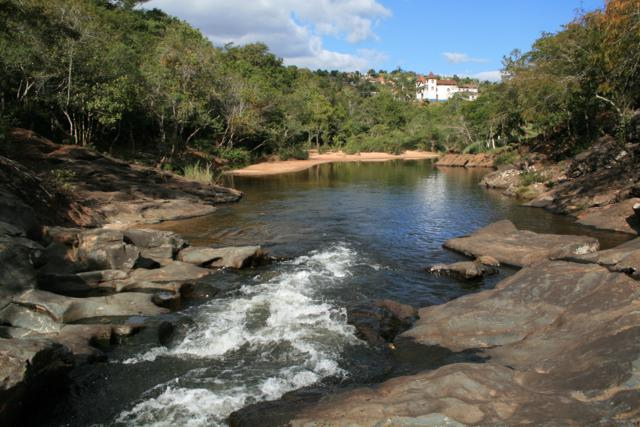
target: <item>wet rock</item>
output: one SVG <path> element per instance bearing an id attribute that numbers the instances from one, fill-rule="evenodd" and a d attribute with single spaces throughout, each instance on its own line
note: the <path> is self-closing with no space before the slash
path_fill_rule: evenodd
<path id="1" fill-rule="evenodd" d="M 50 335 L 50 339 L 67 347 L 78 361 L 87 362 L 106 359 L 105 353 L 98 348 L 97 345 L 107 346 L 120 337 L 131 335 L 142 327 L 139 325 L 115 325 L 98 324 L 94 325 L 64 325 L 58 333 Z"/>
<path id="2" fill-rule="evenodd" d="M 178 255 L 178 260 L 200 266 L 206 266 L 210 268 L 230 268 L 239 269 L 252 266 L 260 265 L 268 261 L 267 252 L 263 250 L 258 246 L 247 246 L 245 247 L 229 247 L 219 248 L 197 247 L 188 247 L 180 251 Z"/>
<path id="3" fill-rule="evenodd" d="M 363 304 L 352 307 L 348 313 L 348 323 L 356 327 L 357 336 L 371 344 L 378 345 L 392 342 L 397 335 L 410 327 L 417 317 L 417 313 L 416 309 L 410 306 L 404 305 L 391 300 L 382 300 L 369 304 Z"/>
<path id="4" fill-rule="evenodd" d="M 540 234 L 529 231 L 519 230 L 509 220 L 503 220 L 476 231 L 469 236 L 452 239 L 445 242 L 444 247 L 464 254 L 468 256 L 475 256 L 490 255 L 501 263 L 519 267 L 529 265 L 547 259 L 556 259 L 568 256 L 585 254 L 596 251 L 599 247 L 598 241 L 593 238 L 581 236 L 545 234 Z"/>
<path id="5" fill-rule="evenodd" d="M 631 198 L 618 203 L 611 204 L 604 206 L 591 208 L 578 215 L 578 223 L 594 227 L 600 229 L 611 230 L 633 234 L 638 234 L 640 231 L 640 219 L 635 213 L 634 208 L 635 204 L 640 203 L 640 198 Z"/>
<path id="6" fill-rule="evenodd" d="M 479 263 L 486 266 L 496 267 L 500 267 L 500 262 L 492 256 L 484 255 L 485 256 L 480 256 L 476 258 L 475 262 Z"/>
<path id="7" fill-rule="evenodd" d="M 36 401 L 45 391 L 49 393 L 54 392 L 60 384 L 64 383 L 66 375 L 73 365 L 73 357 L 65 346 L 43 338 L 26 338 L 24 339 L 0 339 L 0 399 L 0 424 L 7 425 L 18 425 L 21 413 L 29 403 Z"/>
<path id="8" fill-rule="evenodd" d="M 191 286 L 204 277 L 213 274 L 211 270 L 199 267 L 192 264 L 179 261 L 172 261 L 161 268 L 148 270 L 144 269 L 135 269 L 126 280 L 110 282 L 105 286 L 113 286 L 116 291 L 120 292 L 125 290 L 144 289 L 158 289 L 177 293 L 181 293 L 183 287 L 187 286 Z"/>
<path id="9" fill-rule="evenodd" d="M 98 317 L 133 316 L 141 315 L 146 316 L 152 316 L 167 313 L 166 309 L 159 307 L 152 302 L 154 295 L 142 293 L 128 293 L 99 297 L 77 298 L 67 297 L 40 290 L 30 290 L 15 298 L 12 304 L 27 308 L 38 313 L 44 313 L 56 322 L 61 323 L 69 323 Z"/>
<path id="10" fill-rule="evenodd" d="M 640 325 L 640 313 L 637 309 L 640 284 L 625 275 L 611 272 L 598 264 L 581 264 L 563 261 L 545 261 L 526 268 L 498 284 L 495 289 L 462 297 L 442 305 L 423 308 L 414 327 L 401 335 L 422 344 L 444 346 L 455 351 L 480 349 L 489 360 L 483 364 L 456 363 L 416 375 L 394 378 L 374 387 L 365 387 L 324 397 L 316 404 L 301 409 L 290 423 L 294 426 L 309 425 L 376 425 L 380 423 L 415 424 L 434 419 L 439 423 L 494 425 L 599 425 L 614 420 L 616 424 L 629 424 L 640 417 Z"/>
<path id="11" fill-rule="evenodd" d="M 496 274 L 499 272 L 496 268 L 473 261 L 466 261 L 464 262 L 460 262 L 449 264 L 437 264 L 427 268 L 427 271 L 435 274 L 442 275 L 464 280 L 478 279 L 490 275 Z"/>

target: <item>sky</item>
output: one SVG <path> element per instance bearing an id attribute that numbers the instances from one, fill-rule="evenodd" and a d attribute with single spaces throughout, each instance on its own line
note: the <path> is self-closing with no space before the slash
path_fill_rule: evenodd
<path id="1" fill-rule="evenodd" d="M 310 68 L 347 71 L 376 69 L 391 70 L 400 68 L 426 74 L 432 72 L 442 75 L 470 76 L 485 80 L 499 80 L 502 57 L 515 49 L 526 51 L 543 32 L 556 32 L 573 19 L 579 11 L 591 11 L 603 7 L 604 0 L 336 0 L 152 0 L 143 7 L 157 8 L 182 19 L 199 29 L 216 45 L 221 46 L 231 42 L 238 45 L 254 42 L 263 42 L 288 65 Z"/>

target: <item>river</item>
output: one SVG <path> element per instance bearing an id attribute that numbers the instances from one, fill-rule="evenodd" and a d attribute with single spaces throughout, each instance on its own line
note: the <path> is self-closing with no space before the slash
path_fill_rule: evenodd
<path id="1" fill-rule="evenodd" d="M 376 299 L 389 298 L 418 307 L 442 303 L 468 293 L 490 288 L 515 270 L 503 268 L 500 274 L 480 282 L 464 283 L 426 273 L 423 268 L 431 263 L 462 261 L 463 257 L 442 249 L 442 242 L 452 237 L 463 235 L 494 221 L 509 218 L 520 228 L 541 232 L 591 235 L 600 239 L 602 247 L 610 247 L 629 238 L 621 234 L 600 232 L 575 225 L 572 220 L 537 209 L 520 206 L 518 202 L 478 186 L 484 170 L 438 169 L 429 161 L 395 161 L 379 163 L 338 163 L 321 165 L 300 173 L 257 178 L 229 178 L 227 183 L 245 192 L 245 198 L 238 204 L 222 206 L 211 216 L 160 225 L 184 235 L 193 244 L 222 246 L 261 245 L 283 260 L 272 265 L 246 271 L 219 271 L 212 279 L 228 290 L 214 297 L 189 301 L 182 310 L 165 318 L 178 326 L 172 339 L 161 345 L 150 331 L 127 339 L 109 352 L 109 362 L 75 369 L 70 397 L 55 407 L 47 425 L 112 425 L 195 426 L 224 425 L 229 413 L 252 403 L 274 399 L 291 390 L 321 382 L 346 383 L 372 377 L 365 366 L 374 365 L 379 354 L 354 336 L 354 329 L 346 323 L 348 306 Z M 397 366 L 384 375 L 404 372 Z M 435 365 L 456 359 L 439 358 Z"/>

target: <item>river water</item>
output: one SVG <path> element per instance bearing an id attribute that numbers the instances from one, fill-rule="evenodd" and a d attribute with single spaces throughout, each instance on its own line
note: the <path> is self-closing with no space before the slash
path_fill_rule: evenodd
<path id="1" fill-rule="evenodd" d="M 553 215 L 540 209 L 522 207 L 515 201 L 477 185 L 485 170 L 436 169 L 430 161 L 394 161 L 381 163 L 340 163 L 321 165 L 300 173 L 258 178 L 230 178 L 228 183 L 245 192 L 245 198 L 238 204 L 221 206 L 214 215 L 186 221 L 163 224 L 161 228 L 175 230 L 196 245 L 260 245 L 284 260 L 269 266 L 239 272 L 221 271 L 212 276 L 218 287 L 228 289 L 215 297 L 191 300 L 181 311 L 164 317 L 176 325 L 174 337 L 161 345 L 152 329 L 127 339 L 110 351 L 108 363 L 76 369 L 70 398 L 56 404 L 52 414 L 47 416 L 47 425 L 101 425 L 194 426 L 224 425 L 230 413 L 250 404 L 279 398 L 283 393 L 323 381 L 336 383 L 359 381 L 376 352 L 355 337 L 353 328 L 347 324 L 347 309 L 352 305 L 384 297 L 419 307 L 445 302 L 465 294 L 489 288 L 514 271 L 504 268 L 498 276 L 470 284 L 428 274 L 423 268 L 432 263 L 461 261 L 464 257 L 442 249 L 442 242 L 506 217 L 519 227 L 540 232 L 591 235 L 600 239 L 602 246 L 609 247 L 626 240 L 627 236 L 597 231 L 575 225 L 569 218 Z"/>

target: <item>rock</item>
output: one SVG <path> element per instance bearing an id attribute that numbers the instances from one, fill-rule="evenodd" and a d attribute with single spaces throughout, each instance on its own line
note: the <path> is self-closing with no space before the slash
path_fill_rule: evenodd
<path id="1" fill-rule="evenodd" d="M 637 203 L 633 205 L 633 209 L 636 216 L 636 217 L 640 217 L 640 203 Z"/>
<path id="2" fill-rule="evenodd" d="M 460 262 L 449 264 L 437 264 L 427 268 L 429 272 L 440 275 L 444 275 L 463 280 L 477 279 L 488 275 L 497 274 L 498 270 L 494 268 L 475 261 L 467 261 L 465 262 Z"/>
<path id="3" fill-rule="evenodd" d="M 181 293 L 184 286 L 193 286 L 200 279 L 213 273 L 211 270 L 199 267 L 192 264 L 179 261 L 172 261 L 161 268 L 148 270 L 144 269 L 135 269 L 126 280 L 116 281 L 104 285 L 112 287 L 118 292 L 139 289 L 157 289 L 177 293 Z"/>
<path id="4" fill-rule="evenodd" d="M 163 231 L 143 229 L 128 229 L 123 232 L 125 241 L 134 245 L 141 250 L 141 257 L 152 260 L 162 264 L 174 258 L 178 251 L 186 246 L 187 242 L 175 233 L 167 231 Z"/>
<path id="5" fill-rule="evenodd" d="M 577 223 L 590 226 L 600 229 L 611 230 L 638 235 L 640 231 L 640 218 L 635 213 L 634 208 L 635 204 L 640 203 L 640 198 L 633 198 L 617 203 L 611 204 L 604 206 L 591 208 L 579 214 Z"/>
<path id="6" fill-rule="evenodd" d="M 415 375 L 393 378 L 373 387 L 363 387 L 326 396 L 317 403 L 299 410 L 289 425 L 414 425 L 433 420 L 437 423 L 456 425 L 601 425 L 615 419 L 615 424 L 629 425 L 640 417 L 640 315 L 636 304 L 640 296 L 640 284 L 623 274 L 611 272 L 598 264 L 581 264 L 564 261 L 545 261 L 523 269 L 498 284 L 495 289 L 459 298 L 442 305 L 423 308 L 414 327 L 402 334 L 402 338 L 412 338 L 419 344 L 443 346 L 454 351 L 479 350 L 488 362 L 480 364 L 455 363 Z"/>
<path id="7" fill-rule="evenodd" d="M 435 164 L 436 166 L 459 167 L 484 167 L 491 168 L 495 166 L 493 156 L 484 153 L 476 154 L 459 154 L 449 153 L 440 157 Z"/>
<path id="8" fill-rule="evenodd" d="M 485 265 L 485 266 L 498 267 L 500 266 L 500 262 L 494 258 L 490 256 L 486 255 L 482 256 L 480 256 L 476 258 L 475 262 Z"/>
<path id="9" fill-rule="evenodd" d="M 357 335 L 362 339 L 371 344 L 378 345 L 392 342 L 399 333 L 409 328 L 418 315 L 416 309 L 410 306 L 404 305 L 391 300 L 381 300 L 370 304 L 361 304 L 351 308 L 348 312 L 348 323 L 355 326 Z"/>
<path id="10" fill-rule="evenodd" d="M 77 254 L 77 262 L 82 265 L 85 270 L 116 269 L 121 270 L 131 270 L 137 262 L 141 252 L 133 245 L 124 242 L 124 236 L 122 232 L 117 230 L 101 229 L 94 230 L 84 231 L 79 235 Z"/>
<path id="11" fill-rule="evenodd" d="M 490 255 L 501 263 L 519 267 L 529 265 L 547 259 L 556 259 L 573 255 L 580 255 L 596 251 L 599 247 L 598 241 L 590 237 L 566 235 L 538 234 L 530 231 L 518 230 L 509 220 L 503 220 L 476 231 L 469 236 L 451 239 L 444 243 L 444 247 L 464 254 L 468 256 L 475 256 Z"/>
<path id="12" fill-rule="evenodd" d="M 509 168 L 492 172 L 484 176 L 480 182 L 480 185 L 488 188 L 501 189 L 505 189 L 519 186 L 521 171 L 514 168 Z"/>
<path id="13" fill-rule="evenodd" d="M 620 245 L 614 248 L 578 256 L 568 257 L 568 260 L 585 263 L 595 263 L 603 266 L 614 272 L 620 272 L 625 273 L 637 280 L 640 280 L 640 238 L 635 239 Z"/>
<path id="14" fill-rule="evenodd" d="M 152 302 L 154 296 L 150 294 L 132 292 L 101 297 L 75 298 L 63 296 L 40 290 L 30 290 L 15 298 L 12 305 L 22 306 L 38 313 L 44 313 L 56 322 L 61 323 L 69 323 L 92 318 L 101 317 L 132 316 L 153 316 L 166 313 L 166 309 L 159 307 Z"/>
<path id="15" fill-rule="evenodd" d="M 219 248 L 197 247 L 188 247 L 180 251 L 178 255 L 178 260 L 189 263 L 201 266 L 206 266 L 212 268 L 220 268 L 224 267 L 238 269 L 261 264 L 268 261 L 267 253 L 258 246 L 247 246 L 245 247 L 231 247 Z"/>
<path id="16" fill-rule="evenodd" d="M 27 338 L 23 339 L 0 339 L 0 403 L 0 425 L 19 425 L 22 411 L 26 409 L 40 398 L 44 392 L 53 393 L 63 384 L 67 373 L 73 366 L 73 357 L 66 347 L 45 338 Z"/>
<path id="17" fill-rule="evenodd" d="M 42 256 L 44 248 L 35 242 L 26 238 L 15 236 L 15 230 L 5 228 L 11 234 L 0 234 L 0 308 L 8 304 L 13 296 L 30 289 L 34 288 L 36 284 L 36 267 L 40 266 L 42 262 Z"/>
<path id="18" fill-rule="evenodd" d="M 106 356 L 96 345 L 100 343 L 107 346 L 120 337 L 131 335 L 142 327 L 139 325 L 108 325 L 104 324 L 86 325 L 83 324 L 79 325 L 64 325 L 58 333 L 50 336 L 49 338 L 67 347 L 78 361 L 83 361 L 104 360 Z"/>

